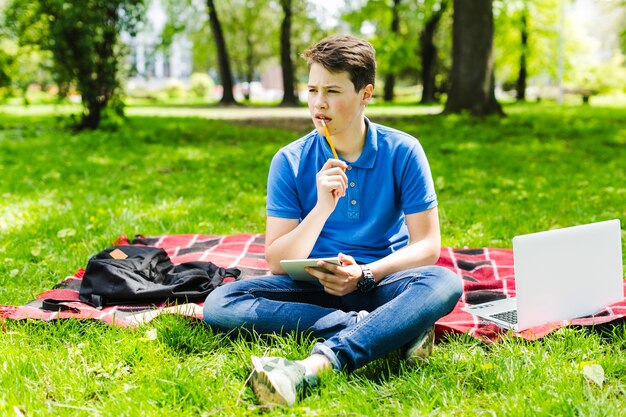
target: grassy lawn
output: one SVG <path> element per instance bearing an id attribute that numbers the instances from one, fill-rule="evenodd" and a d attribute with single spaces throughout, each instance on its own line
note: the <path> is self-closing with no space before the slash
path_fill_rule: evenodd
<path id="1" fill-rule="evenodd" d="M 428 363 L 411 369 L 393 355 L 351 374 L 326 374 L 314 392 L 293 409 L 265 410 L 257 405 L 250 389 L 245 386 L 251 354 L 272 354 L 296 358 L 306 355 L 314 341 L 293 336 L 260 337 L 217 334 L 196 321 L 178 317 L 162 317 L 137 330 L 111 328 L 99 323 L 69 321 L 53 323 L 5 322 L 0 337 L 0 415 L 54 416 L 161 416 L 171 412 L 180 415 L 309 415 L 358 416 L 485 415 L 622 415 L 626 396 L 626 325 L 622 322 L 595 328 L 564 328 L 534 343 L 509 337 L 491 346 L 465 335 L 450 335 L 440 342 Z M 257 121 L 213 120 L 181 114 L 168 117 L 164 108 L 158 118 L 137 110 L 118 132 L 72 132 L 64 128 L 65 120 L 38 108 L 35 115 L 24 110 L 0 114 L 0 304 L 22 305 L 84 265 L 92 254 L 106 247 L 119 235 L 179 233 L 231 234 L 264 231 L 264 200 L 268 163 L 277 149 L 311 129 L 311 121 L 263 118 Z M 508 118 L 478 121 L 462 116 L 411 115 L 371 111 L 371 118 L 418 136 L 430 160 L 439 198 L 443 245 L 458 247 L 510 247 L 513 235 L 619 217 L 626 228 L 626 108 L 535 105 L 507 106 Z M 582 369 L 591 364 L 600 365 L 605 373 L 601 385 L 586 378 Z"/>

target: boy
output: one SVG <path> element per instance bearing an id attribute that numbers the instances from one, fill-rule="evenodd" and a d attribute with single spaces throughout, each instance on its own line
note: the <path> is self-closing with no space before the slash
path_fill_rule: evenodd
<path id="1" fill-rule="evenodd" d="M 461 278 L 447 269 L 431 265 L 439 258 L 440 238 L 436 196 L 428 162 L 418 141 L 407 134 L 370 122 L 364 115 L 364 109 L 372 98 L 376 68 L 374 48 L 367 42 L 351 35 L 326 38 L 303 53 L 309 67 L 308 106 L 316 130 L 280 150 L 273 158 L 268 177 L 265 256 L 273 276 L 230 283 L 215 290 L 206 299 L 203 318 L 210 325 L 223 330 L 246 328 L 261 333 L 307 331 L 320 339 L 307 359 L 296 361 L 272 357 L 252 357 L 252 387 L 260 403 L 293 405 L 303 387 L 315 381 L 319 373 L 327 369 L 353 371 L 395 350 L 404 349 L 408 359 L 421 359 L 429 355 L 434 339 L 434 322 L 453 310 L 462 292 Z M 279 264 L 282 259 L 317 258 L 338 255 L 341 265 L 318 262 L 327 272 L 308 269 L 320 281 L 313 283 L 295 281 L 288 277 Z M 327 125 L 340 159 L 335 159 L 323 134 L 322 120 Z"/>

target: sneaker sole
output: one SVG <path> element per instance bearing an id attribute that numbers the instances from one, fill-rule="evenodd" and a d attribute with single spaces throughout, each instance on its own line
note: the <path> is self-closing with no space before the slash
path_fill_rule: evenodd
<path id="1" fill-rule="evenodd" d="M 256 395 L 260 404 L 267 405 L 290 406 L 293 405 L 280 393 L 263 367 L 258 357 L 252 355 L 251 359 L 253 367 L 253 371 L 251 379 L 252 388 Z"/>
<path id="2" fill-rule="evenodd" d="M 435 332 L 433 327 L 426 332 L 424 340 L 423 338 L 418 345 L 411 348 L 406 353 L 406 359 L 408 363 L 414 365 L 421 362 L 426 362 L 431 354 L 434 348 Z"/>

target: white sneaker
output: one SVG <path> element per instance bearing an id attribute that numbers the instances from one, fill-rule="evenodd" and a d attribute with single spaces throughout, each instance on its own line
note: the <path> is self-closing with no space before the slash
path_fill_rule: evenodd
<path id="1" fill-rule="evenodd" d="M 432 326 L 421 335 L 408 344 L 404 353 L 405 360 L 412 365 L 425 361 L 432 352 L 434 346 L 435 334 L 435 326 Z"/>
<path id="2" fill-rule="evenodd" d="M 277 357 L 262 357 L 252 356 L 251 359 L 253 369 L 250 382 L 260 404 L 269 405 L 274 405 L 291 406 L 297 401 L 298 397 L 304 395 L 307 387 L 317 384 L 317 377 L 312 375 L 305 376 L 306 370 L 305 366 L 295 361 Z"/>

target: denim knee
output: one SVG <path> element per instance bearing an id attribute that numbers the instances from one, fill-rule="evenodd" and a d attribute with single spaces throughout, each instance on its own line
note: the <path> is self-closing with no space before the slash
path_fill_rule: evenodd
<path id="1" fill-rule="evenodd" d="M 227 325 L 227 310 L 226 306 L 227 302 L 227 298 L 231 291 L 230 284 L 229 285 L 225 285 L 215 288 L 207 297 L 204 303 L 203 310 L 203 319 L 209 326 L 220 328 L 225 328 Z"/>
<path id="2" fill-rule="evenodd" d="M 463 284 L 463 280 L 455 273 L 449 269 L 444 267 L 438 266 L 433 266 L 433 272 L 437 275 L 439 279 L 445 287 L 449 296 L 449 301 L 452 306 L 451 311 L 463 294 L 464 289 Z"/>

